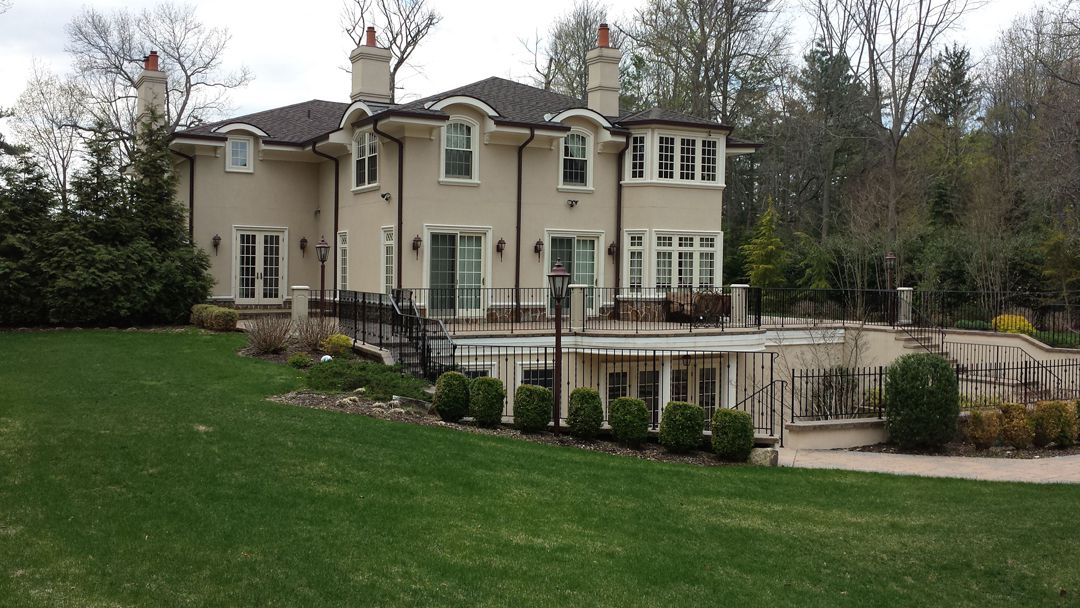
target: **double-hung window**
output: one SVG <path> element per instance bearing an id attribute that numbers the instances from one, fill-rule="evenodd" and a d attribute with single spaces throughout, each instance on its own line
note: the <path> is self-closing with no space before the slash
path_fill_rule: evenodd
<path id="1" fill-rule="evenodd" d="M 364 132 L 357 135 L 354 142 L 354 188 L 360 188 L 378 183 L 378 138 L 373 132 Z"/>
<path id="2" fill-rule="evenodd" d="M 337 233 L 338 245 L 338 289 L 343 291 L 348 289 L 348 234 L 345 230 Z"/>
<path id="3" fill-rule="evenodd" d="M 443 178 L 451 180 L 476 181 L 477 177 L 475 157 L 476 153 L 475 145 L 476 139 L 476 133 L 473 125 L 462 120 L 453 120 L 444 127 L 443 150 Z"/>
<path id="4" fill-rule="evenodd" d="M 627 251 L 628 257 L 628 284 L 631 290 L 636 291 L 640 291 L 644 285 L 644 248 L 645 234 L 628 234 L 628 247 Z"/>
<path id="5" fill-rule="evenodd" d="M 636 135 L 631 138 L 630 163 L 630 179 L 644 179 L 646 175 L 646 135 Z"/>
<path id="6" fill-rule="evenodd" d="M 382 266 L 383 292 L 387 294 L 392 293 L 395 275 L 395 241 L 393 228 L 382 228 Z"/>
<path id="7" fill-rule="evenodd" d="M 658 141 L 658 179 L 674 179 L 675 175 L 675 137 L 671 136 L 659 136 Z"/>
<path id="8" fill-rule="evenodd" d="M 248 137 L 231 137 L 227 139 L 226 158 L 226 170 L 230 172 L 253 172 L 252 153 L 252 139 Z"/>
<path id="9" fill-rule="evenodd" d="M 581 188 L 588 188 L 590 184 L 589 166 L 590 156 L 590 138 L 587 134 L 578 132 L 571 132 L 564 137 L 562 147 L 561 180 L 560 185 L 564 187 Z"/>

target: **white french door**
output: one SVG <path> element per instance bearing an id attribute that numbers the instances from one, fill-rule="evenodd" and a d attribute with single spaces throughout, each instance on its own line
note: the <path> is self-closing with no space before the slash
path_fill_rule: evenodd
<path id="1" fill-rule="evenodd" d="M 561 261 L 563 265 L 571 275 L 571 283 L 589 286 L 585 291 L 587 311 L 591 314 L 595 313 L 596 301 L 594 289 L 597 285 L 597 250 L 598 238 L 590 236 L 551 236 L 549 246 L 550 255 L 553 261 Z"/>
<path id="2" fill-rule="evenodd" d="M 483 294 L 484 234 L 470 233 L 432 232 L 431 239 L 429 278 L 430 296 L 429 308 L 436 314 L 464 316 L 479 315 L 485 305 Z"/>
<path id="3" fill-rule="evenodd" d="M 284 246 L 284 230 L 260 230 L 237 229 L 235 242 L 236 300 L 237 304 L 281 304 L 285 298 L 283 286 L 287 252 Z"/>

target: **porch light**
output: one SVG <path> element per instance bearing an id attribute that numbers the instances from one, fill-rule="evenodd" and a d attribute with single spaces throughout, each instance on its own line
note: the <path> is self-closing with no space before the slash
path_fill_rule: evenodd
<path id="1" fill-rule="evenodd" d="M 319 262 L 324 265 L 328 257 L 330 247 L 323 236 L 316 245 L 316 249 Z"/>
<path id="2" fill-rule="evenodd" d="M 617 243 L 613 241 L 608 245 L 607 250 L 607 254 L 611 257 L 615 257 L 617 250 Z"/>
<path id="3" fill-rule="evenodd" d="M 302 253 L 303 258 L 306 254 L 306 249 L 308 244 L 308 240 L 306 237 L 302 237 L 299 242 L 299 246 Z"/>
<path id="4" fill-rule="evenodd" d="M 220 244 L 222 239 L 219 234 L 215 234 L 211 240 L 213 248 L 215 252 L 215 256 L 217 255 Z"/>
<path id="5" fill-rule="evenodd" d="M 538 239 L 534 245 L 534 253 L 536 253 L 538 257 L 538 261 L 542 260 L 541 259 L 541 255 L 544 249 L 544 245 L 542 240 Z"/>
<path id="6" fill-rule="evenodd" d="M 549 284 L 555 301 L 560 304 L 565 297 L 567 288 L 570 280 L 570 274 L 558 259 L 548 275 Z"/>
<path id="7" fill-rule="evenodd" d="M 503 255 L 506 245 L 506 241 L 501 237 L 496 244 L 496 250 L 500 257 L 500 261 L 503 257 Z"/>
<path id="8" fill-rule="evenodd" d="M 420 250 L 422 245 L 422 238 L 417 234 L 412 241 L 412 249 L 416 254 L 416 258 L 418 259 Z"/>

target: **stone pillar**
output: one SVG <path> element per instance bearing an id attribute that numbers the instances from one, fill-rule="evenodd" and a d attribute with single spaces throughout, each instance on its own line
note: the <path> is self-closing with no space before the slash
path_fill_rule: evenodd
<path id="1" fill-rule="evenodd" d="M 733 284 L 731 287 L 731 318 L 730 322 L 733 327 L 745 327 L 748 322 L 748 309 L 749 285 L 745 284 Z"/>
<path id="2" fill-rule="evenodd" d="M 897 325 L 910 325 L 912 321 L 913 288 L 907 287 L 901 287 L 897 289 L 898 308 Z"/>
<path id="3" fill-rule="evenodd" d="M 292 286 L 291 289 L 292 298 L 291 303 L 291 317 L 294 322 L 307 320 L 309 315 L 309 310 L 310 288 L 307 286 Z"/>
<path id="4" fill-rule="evenodd" d="M 569 331 L 574 332 L 580 332 L 584 331 L 585 318 L 587 313 L 586 306 L 586 290 L 589 286 L 582 284 L 573 284 L 568 287 L 569 295 L 564 305 L 569 305 L 569 320 L 570 322 Z"/>

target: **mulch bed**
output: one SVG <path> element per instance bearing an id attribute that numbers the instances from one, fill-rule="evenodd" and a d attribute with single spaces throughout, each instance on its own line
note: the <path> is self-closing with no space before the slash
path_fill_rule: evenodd
<path id="1" fill-rule="evenodd" d="M 1076 445 L 1066 448 L 1033 448 L 1025 450 L 1019 450 L 1009 447 L 994 447 L 987 449 L 979 449 L 970 444 L 954 442 L 945 445 L 940 451 L 920 450 L 903 450 L 894 444 L 880 444 L 851 448 L 850 451 L 866 452 L 963 457 L 999 458 L 1020 459 L 1037 459 L 1080 454 L 1080 445 Z"/>
<path id="2" fill-rule="evenodd" d="M 713 454 L 703 451 L 687 454 L 670 454 L 657 443 L 647 442 L 638 449 L 629 448 L 618 443 L 600 438 L 593 440 L 582 440 L 569 435 L 546 432 L 524 434 L 506 427 L 484 428 L 465 423 L 448 423 L 433 415 L 419 410 L 426 407 L 418 404 L 423 402 L 380 402 L 364 399 L 361 390 L 351 394 L 327 393 L 301 390 L 269 398 L 271 401 L 298 406 L 426 426 L 442 427 L 475 434 L 507 437 L 537 443 L 582 449 L 647 460 L 682 463 L 703 466 L 742 466 L 718 460 Z"/>

